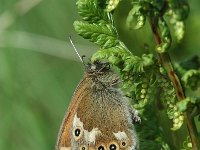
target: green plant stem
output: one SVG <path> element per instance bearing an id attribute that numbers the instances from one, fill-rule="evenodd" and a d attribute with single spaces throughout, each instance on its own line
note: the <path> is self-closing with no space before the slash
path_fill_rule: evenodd
<path id="1" fill-rule="evenodd" d="M 185 95 L 183 91 L 183 89 L 179 79 L 175 72 L 173 68 L 173 66 L 171 62 L 170 56 L 169 56 L 168 52 L 163 52 L 165 53 L 157 53 L 159 58 L 159 60 L 163 67 L 167 72 L 168 76 L 172 82 L 176 92 L 177 98 L 180 101 L 185 99 Z M 199 142 L 198 139 L 197 134 L 197 130 L 195 125 L 194 118 L 191 117 L 189 113 L 190 112 L 185 112 L 184 115 L 186 121 L 189 134 L 192 142 L 192 146 L 193 150 L 200 150 Z M 158 31 L 158 27 L 157 22 L 159 21 L 155 20 L 149 20 L 150 24 L 153 34 L 156 44 L 159 45 L 162 43 L 162 40 L 160 35 Z"/>

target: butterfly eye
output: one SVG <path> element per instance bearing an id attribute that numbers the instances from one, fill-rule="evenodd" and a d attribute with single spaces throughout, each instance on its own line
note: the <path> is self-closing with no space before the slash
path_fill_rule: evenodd
<path id="1" fill-rule="evenodd" d="M 79 138 L 82 136 L 83 132 L 81 128 L 75 128 L 73 132 L 73 133 L 75 140 L 81 139 Z"/>

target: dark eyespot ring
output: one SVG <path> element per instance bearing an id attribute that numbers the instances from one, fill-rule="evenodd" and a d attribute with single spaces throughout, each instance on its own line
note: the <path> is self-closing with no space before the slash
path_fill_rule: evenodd
<path id="1" fill-rule="evenodd" d="M 104 146 L 100 146 L 99 145 L 98 150 L 105 150 Z"/>
<path id="2" fill-rule="evenodd" d="M 129 140 L 128 139 L 120 141 L 120 148 L 127 148 L 129 144 Z"/>
<path id="3" fill-rule="evenodd" d="M 111 144 L 109 148 L 111 149 L 109 150 L 116 150 L 117 148 L 118 147 L 114 144 Z"/>
<path id="4" fill-rule="evenodd" d="M 73 132 L 73 136 L 75 141 L 79 140 L 83 135 L 83 129 L 81 127 L 77 127 L 75 128 L 74 128 Z"/>
<path id="5" fill-rule="evenodd" d="M 82 150 L 86 150 L 85 145 L 84 147 L 83 145 Z"/>
<path id="6" fill-rule="evenodd" d="M 126 146 L 126 142 L 122 142 L 122 144 L 121 142 L 122 146 Z"/>
<path id="7" fill-rule="evenodd" d="M 84 145 L 80 147 L 80 150 L 88 150 L 88 148 Z"/>
<path id="8" fill-rule="evenodd" d="M 76 130 L 75 128 L 74 134 L 76 137 L 80 136 L 81 132 L 81 131 L 78 127 Z"/>

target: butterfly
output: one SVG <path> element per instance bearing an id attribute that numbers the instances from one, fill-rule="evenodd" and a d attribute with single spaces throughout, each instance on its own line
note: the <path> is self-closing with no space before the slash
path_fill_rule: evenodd
<path id="1" fill-rule="evenodd" d="M 135 150 L 139 148 L 138 139 L 135 131 L 133 125 L 136 122 L 140 122 L 140 119 L 136 110 L 135 110 L 129 105 L 126 97 L 123 92 L 116 86 L 121 82 L 119 77 L 111 70 L 109 64 L 97 61 L 93 63 L 88 63 L 85 67 L 85 73 L 83 78 L 80 82 L 75 91 L 63 121 L 61 125 L 56 146 L 56 150 Z"/>

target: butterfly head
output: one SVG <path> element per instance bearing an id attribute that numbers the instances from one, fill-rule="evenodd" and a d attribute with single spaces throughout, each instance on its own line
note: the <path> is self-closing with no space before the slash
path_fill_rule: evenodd
<path id="1" fill-rule="evenodd" d="M 119 82 L 120 84 L 120 77 L 119 79 L 118 75 L 114 74 L 110 68 L 110 64 L 106 62 L 107 63 L 99 62 L 101 61 L 96 61 L 92 63 L 88 63 L 86 66 L 86 76 L 93 78 L 96 83 L 98 83 L 98 82 L 107 87 L 113 86 L 118 84 Z"/>

